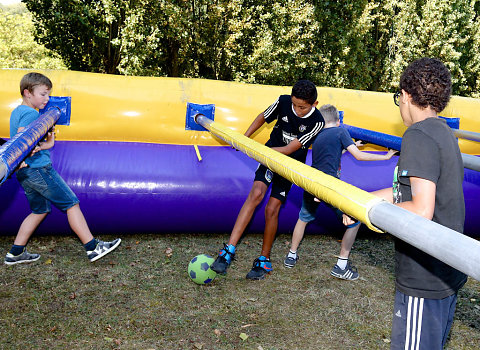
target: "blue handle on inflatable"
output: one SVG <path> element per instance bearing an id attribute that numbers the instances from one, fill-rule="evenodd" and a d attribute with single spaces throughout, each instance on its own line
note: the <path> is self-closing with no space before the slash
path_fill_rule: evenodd
<path id="1" fill-rule="evenodd" d="M 61 96 L 50 96 L 49 101 L 45 107 L 39 111 L 40 115 L 44 114 L 49 110 L 54 107 L 59 109 L 61 113 L 60 117 L 56 123 L 56 125 L 70 125 L 71 107 L 71 97 L 69 96 L 65 97 Z"/>

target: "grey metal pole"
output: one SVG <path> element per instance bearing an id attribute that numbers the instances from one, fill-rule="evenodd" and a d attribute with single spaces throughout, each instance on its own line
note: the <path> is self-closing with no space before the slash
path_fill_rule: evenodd
<path id="1" fill-rule="evenodd" d="M 479 133 L 468 131 L 457 129 L 452 129 L 456 137 L 469 140 L 476 141 L 480 141 L 480 133 Z"/>
<path id="2" fill-rule="evenodd" d="M 369 212 L 369 218 L 374 225 L 449 265 L 479 281 L 480 281 L 480 242 L 474 239 L 429 220 L 397 206 L 387 202 L 382 202 L 373 206 Z"/>
<path id="3" fill-rule="evenodd" d="M 480 171 L 480 157 L 479 157 L 472 155 L 461 153 L 464 167 L 472 170 L 479 171 Z"/>
<path id="4" fill-rule="evenodd" d="M 0 184 L 6 175 L 7 177 L 8 170 L 6 165 L 4 164 L 6 163 L 0 162 Z"/>

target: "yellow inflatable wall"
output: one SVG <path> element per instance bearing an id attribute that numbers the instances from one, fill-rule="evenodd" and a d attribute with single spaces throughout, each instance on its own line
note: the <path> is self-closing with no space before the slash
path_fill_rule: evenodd
<path id="1" fill-rule="evenodd" d="M 291 87 L 268 86 L 198 79 L 163 78 L 149 77 L 130 77 L 69 71 L 37 70 L 50 78 L 54 84 L 52 96 L 72 96 L 72 113 L 70 126 L 59 126 L 58 140 L 147 142 L 169 144 L 179 144 L 218 145 L 223 143 L 207 132 L 185 131 L 186 102 L 202 104 L 215 104 L 215 120 L 239 132 L 243 133 L 257 115 L 268 107 L 281 94 L 290 94 Z M 344 112 L 344 122 L 350 125 L 398 136 L 402 135 L 405 129 L 401 120 L 397 106 L 393 104 L 392 94 L 331 88 L 319 87 L 319 104 L 331 103 Z M 19 81 L 29 70 L 19 70 L 1 69 L 0 74 L 0 116 L 0 137 L 8 137 L 10 111 L 20 102 Z M 460 117 L 460 129 L 476 132 L 480 132 L 480 119 L 476 116 L 480 108 L 480 99 L 453 97 L 442 117 Z M 480 155 L 480 145 L 474 141 L 460 140 L 461 152 Z M 269 135 L 271 126 L 264 126 L 254 138 L 263 144 Z"/>

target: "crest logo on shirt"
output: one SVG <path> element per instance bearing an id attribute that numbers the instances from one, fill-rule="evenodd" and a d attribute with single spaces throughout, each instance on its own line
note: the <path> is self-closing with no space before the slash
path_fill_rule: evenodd
<path id="1" fill-rule="evenodd" d="M 285 116 L 283 118 L 282 116 L 282 121 L 287 122 L 288 122 L 288 118 L 289 117 Z"/>
<path id="2" fill-rule="evenodd" d="M 300 125 L 299 130 L 300 132 L 304 132 L 305 131 L 307 127 L 304 125 Z"/>
<path id="3" fill-rule="evenodd" d="M 273 174 L 271 170 L 267 169 L 265 173 L 265 178 L 268 183 L 271 183 L 273 176 Z"/>

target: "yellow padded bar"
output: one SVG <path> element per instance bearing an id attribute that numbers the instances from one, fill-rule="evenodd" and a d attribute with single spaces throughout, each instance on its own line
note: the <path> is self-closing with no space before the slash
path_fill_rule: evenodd
<path id="1" fill-rule="evenodd" d="M 343 212 L 359 220 L 364 223 L 371 229 L 378 232 L 383 232 L 374 226 L 370 221 L 368 214 L 369 210 L 375 205 L 383 200 L 369 193 L 309 166 L 278 152 L 218 123 L 201 116 L 197 116 L 197 122 L 207 129 L 214 135 L 261 163 L 288 180 L 311 193 L 320 199 L 338 208 Z"/>

